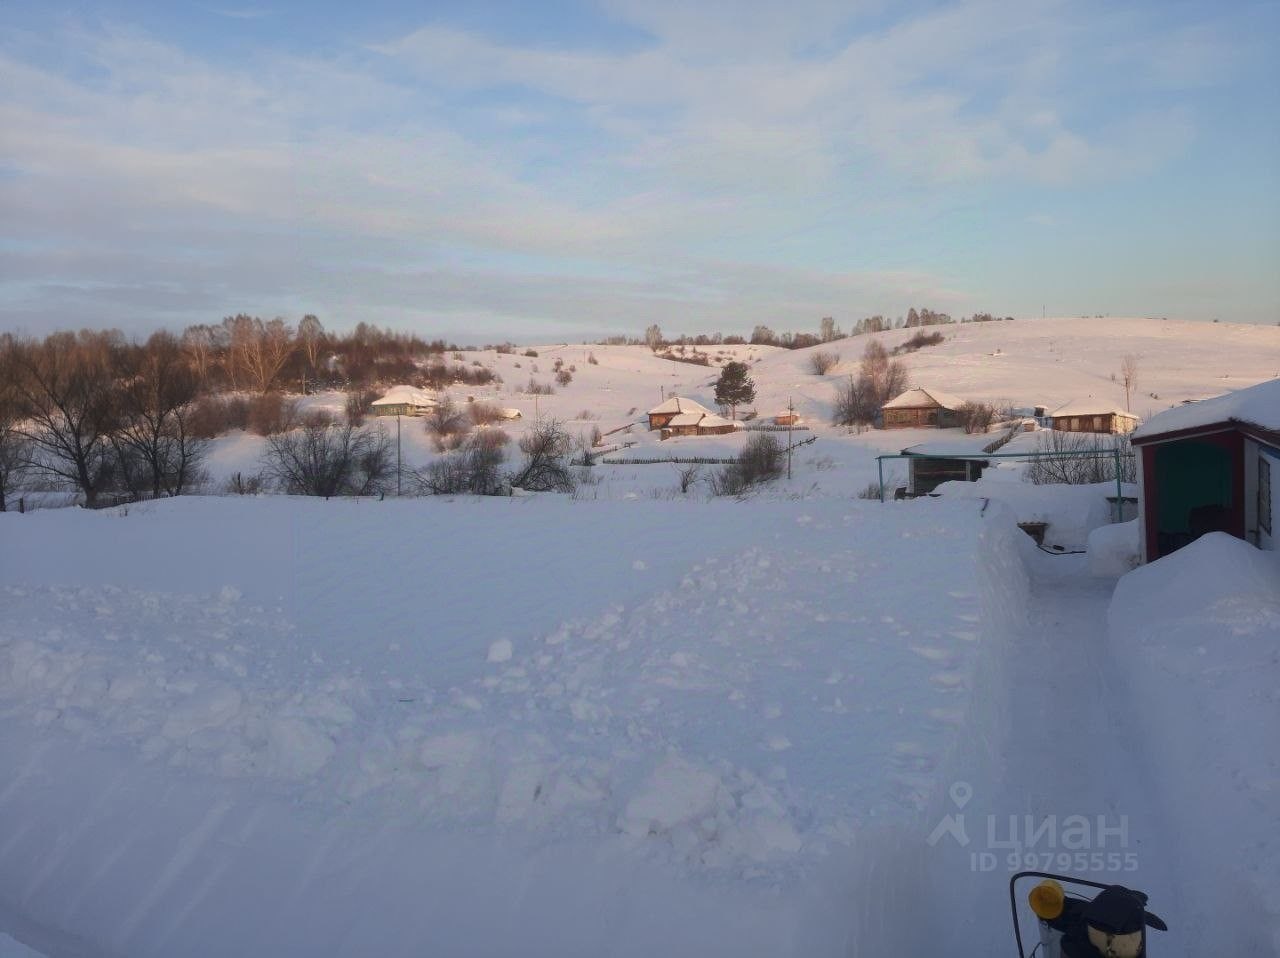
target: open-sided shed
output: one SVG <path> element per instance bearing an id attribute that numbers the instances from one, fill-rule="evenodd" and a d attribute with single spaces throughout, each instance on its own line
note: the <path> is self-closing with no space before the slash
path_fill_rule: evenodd
<path id="1" fill-rule="evenodd" d="M 1280 378 L 1218 397 L 1168 410 L 1153 417 L 1131 435 L 1138 454 L 1142 556 L 1145 561 L 1153 561 L 1182 547 L 1207 532 L 1223 531 L 1268 550 L 1278 547 L 1274 515 L 1277 507 L 1276 481 L 1280 478 Z"/>
<path id="2" fill-rule="evenodd" d="M 907 494 L 914 496 L 927 495 L 944 482 L 953 481 L 974 481 L 982 477 L 983 470 L 991 464 L 986 459 L 972 458 L 989 451 L 993 437 L 986 435 L 954 437 L 946 440 L 927 442 L 902 449 L 902 455 L 907 457 L 908 473 Z"/>

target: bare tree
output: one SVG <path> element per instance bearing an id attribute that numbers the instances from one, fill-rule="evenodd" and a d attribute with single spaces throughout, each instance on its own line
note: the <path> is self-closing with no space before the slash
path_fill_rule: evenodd
<path id="1" fill-rule="evenodd" d="M 1127 353 L 1122 359 L 1120 370 L 1120 374 L 1126 395 L 1126 411 L 1130 411 L 1131 392 L 1136 388 L 1138 380 L 1139 364 L 1138 357 Z"/>
<path id="2" fill-rule="evenodd" d="M 966 434 L 984 433 L 988 431 L 995 420 L 996 414 L 995 407 L 987 403 L 967 401 L 961 405 L 957 411 L 959 423 Z"/>
<path id="3" fill-rule="evenodd" d="M 651 350 L 656 351 L 663 345 L 663 336 L 660 327 L 656 324 L 652 324 L 645 329 L 645 340 L 646 344 Z"/>
<path id="4" fill-rule="evenodd" d="M 225 341 L 225 328 L 199 324 L 188 327 L 182 334 L 181 341 L 183 352 L 190 367 L 198 382 L 202 387 L 207 385 L 218 354 Z"/>
<path id="5" fill-rule="evenodd" d="M 393 447 L 385 430 L 358 430 L 349 424 L 335 425 L 314 422 L 294 431 L 270 437 L 262 459 L 264 476 L 285 492 L 292 494 L 329 497 L 334 496 L 379 494 L 395 471 Z"/>
<path id="6" fill-rule="evenodd" d="M 473 426 L 469 415 L 446 396 L 441 396 L 438 402 L 423 419 L 428 434 L 432 436 L 433 443 L 437 451 L 443 451 L 457 447 Z"/>
<path id="7" fill-rule="evenodd" d="M 572 448 L 572 439 L 561 423 L 552 418 L 538 421 L 519 441 L 519 446 L 525 457 L 522 467 L 508 477 L 510 486 L 531 491 L 548 491 L 573 492 L 575 483 L 568 459 Z"/>
<path id="8" fill-rule="evenodd" d="M 869 382 L 864 376 L 851 376 L 839 386 L 833 412 L 833 420 L 837 425 L 856 426 L 866 425 L 874 422 L 879 409 Z"/>
<path id="9" fill-rule="evenodd" d="M 263 394 L 272 390 L 281 371 L 288 361 L 294 347 L 293 333 L 286 322 L 278 318 L 265 323 L 260 318 L 239 314 L 224 320 L 223 325 L 227 332 L 228 345 L 226 359 L 226 367 L 233 388 L 248 388 Z"/>
<path id="10" fill-rule="evenodd" d="M 147 487 L 153 496 L 181 494 L 198 472 L 198 466 L 207 449 L 207 442 L 192 434 L 190 418 L 199 389 L 195 372 L 182 361 L 183 346 L 171 333 L 157 332 L 143 346 L 133 351 L 124 368 L 119 391 L 119 415 L 110 439 L 127 486 L 137 491 Z M 133 475 L 135 467 L 141 474 Z"/>
<path id="11" fill-rule="evenodd" d="M 7 497 L 21 485 L 28 473 L 32 456 L 29 440 L 17 430 L 20 419 L 18 401 L 13 381 L 13 373 L 8 367 L 11 336 L 0 337 L 0 512 L 6 511 Z"/>
<path id="12" fill-rule="evenodd" d="M 417 475 L 419 485 L 424 492 L 436 495 L 455 494 L 500 495 L 504 488 L 500 469 L 505 460 L 506 434 L 498 430 L 485 429 L 472 434 L 459 448 L 436 459 Z"/>
<path id="13" fill-rule="evenodd" d="M 866 382 L 876 403 L 877 409 L 906 390 L 908 383 L 906 367 L 899 361 L 891 358 L 885 347 L 877 340 L 872 340 L 866 346 L 861 362 L 860 375 Z"/>
<path id="14" fill-rule="evenodd" d="M 700 467 L 697 463 L 681 466 L 677 466 L 677 475 L 681 494 L 687 494 L 689 490 L 700 477 Z"/>
<path id="15" fill-rule="evenodd" d="M 757 484 L 777 478 L 782 474 L 784 466 L 784 451 L 776 436 L 770 433 L 758 432 L 752 434 L 736 460 L 711 476 L 711 487 L 714 495 L 741 496 Z"/>
<path id="16" fill-rule="evenodd" d="M 311 314 L 306 314 L 299 323 L 297 334 L 298 343 L 305 361 L 308 373 L 314 375 L 324 337 L 324 328 L 317 316 Z"/>
<path id="17" fill-rule="evenodd" d="M 809 368 L 812 373 L 819 376 L 825 375 L 839 363 L 840 359 L 839 353 L 826 351 L 817 351 L 809 355 Z"/>
<path id="18" fill-rule="evenodd" d="M 6 511 L 9 497 L 20 488 L 29 473 L 32 454 L 30 441 L 22 434 L 13 429 L 7 429 L 0 423 L 0 512 Z"/>
<path id="19" fill-rule="evenodd" d="M 7 343 L 5 365 L 21 423 L 16 430 L 31 443 L 33 465 L 48 476 L 67 483 L 83 492 L 87 506 L 95 505 L 99 493 L 110 480 L 109 435 L 116 426 L 117 388 L 114 374 L 123 347 L 118 332 L 53 333 L 42 342 L 11 340 Z"/>
<path id="20" fill-rule="evenodd" d="M 1041 432 L 1037 450 L 1044 454 L 1031 461 L 1024 472 L 1025 479 L 1036 484 L 1092 484 L 1116 481 L 1116 455 L 1112 449 L 1119 451 L 1120 477 L 1122 482 L 1136 482 L 1136 463 L 1127 437 L 1050 430 Z"/>

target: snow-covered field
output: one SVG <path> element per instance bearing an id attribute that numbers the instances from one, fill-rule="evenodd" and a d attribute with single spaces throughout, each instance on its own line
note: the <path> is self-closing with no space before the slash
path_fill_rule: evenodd
<path id="1" fill-rule="evenodd" d="M 35 929 L 31 941 L 57 954 L 81 941 L 115 954 L 343 953 L 376 945 L 379 953 L 560 953 L 830 953 L 857 928 L 857 912 L 830 899 L 874 865 L 859 842 L 919 845 L 947 777 L 985 752 L 999 729 L 993 710 L 1001 650 L 1022 619 L 1025 589 L 1011 517 L 966 502 L 892 511 L 871 503 L 595 503 L 543 500 L 341 502 L 189 498 L 106 512 L 50 511 L 5 519 L 0 661 L 3 764 L 15 772 L 0 798 L 0 903 Z"/>
<path id="2" fill-rule="evenodd" d="M 92 512 L 61 508 L 0 517 L 0 956 L 250 955 L 835 955 L 1011 952 L 1005 883 L 1017 867 L 1059 869 L 1145 889 L 1171 929 L 1153 941 L 1153 955 L 1268 954 L 1279 951 L 1279 780 L 1280 568 L 1274 556 L 1217 535 L 1132 572 L 1133 526 L 1107 526 L 1109 486 L 1031 486 L 1008 464 L 931 499 L 881 504 L 854 497 L 877 475 L 875 456 L 939 437 L 938 430 L 847 432 L 827 424 L 837 381 L 857 366 L 853 355 L 827 378 L 808 373 L 806 353 L 738 346 L 753 366 L 762 416 L 793 403 L 818 440 L 796 452 L 794 475 L 741 502 L 678 492 L 672 465 L 599 465 L 574 497 L 312 500 L 284 497 L 190 497 Z M 943 328 L 949 340 L 905 357 L 914 381 L 969 398 L 1049 406 L 1087 394 L 1124 402 L 1110 375 L 1126 352 L 1142 357 L 1139 413 L 1264 379 L 1280 371 L 1280 329 L 1138 320 L 1051 320 Z M 576 431 L 625 425 L 674 392 L 710 404 L 714 370 L 658 359 L 639 347 L 536 347 L 540 357 L 491 353 L 507 384 L 474 394 L 527 412 L 509 431 L 517 437 L 534 416 L 535 398 L 512 391 L 538 362 L 543 382 L 557 354 L 578 366 L 570 385 L 535 401 Z M 742 435 L 663 441 L 634 426 L 627 457 L 733 455 Z M 237 434 L 215 441 L 213 479 L 255 469 L 262 439 Z M 419 422 L 403 421 L 406 460 L 418 465 L 434 455 Z M 1014 521 L 1047 520 L 1060 556 L 1036 550 Z M 861 352 L 863 338 L 826 347 Z M 911 330 L 881 334 L 891 347 Z"/>

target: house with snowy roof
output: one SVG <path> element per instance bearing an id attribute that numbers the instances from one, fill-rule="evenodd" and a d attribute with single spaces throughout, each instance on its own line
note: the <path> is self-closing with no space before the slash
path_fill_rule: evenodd
<path id="1" fill-rule="evenodd" d="M 1130 434 L 1139 424 L 1139 417 L 1108 402 L 1089 397 L 1070 401 L 1048 413 L 1049 428 L 1060 431 L 1105 434 Z"/>
<path id="2" fill-rule="evenodd" d="M 741 428 L 740 424 L 721 417 L 692 400 L 681 397 L 672 397 L 648 412 L 650 430 L 659 430 L 663 439 L 673 436 L 715 435 L 731 433 Z"/>
<path id="3" fill-rule="evenodd" d="M 959 411 L 965 401 L 935 389 L 913 388 L 886 402 L 882 407 L 882 422 L 885 429 L 896 428 L 927 427 L 946 428 L 959 426 Z"/>
<path id="4" fill-rule="evenodd" d="M 711 415 L 710 410 L 695 401 L 682 397 L 670 397 L 659 405 L 648 411 L 649 429 L 654 430 L 662 429 L 673 425 L 673 420 L 680 418 L 676 428 L 686 428 L 690 425 L 696 425 L 702 416 Z"/>
<path id="5" fill-rule="evenodd" d="M 1137 454 L 1139 493 L 1140 544 L 1144 561 L 1155 561 L 1209 532 L 1220 531 L 1246 540 L 1263 549 L 1277 550 L 1276 512 L 1280 502 L 1276 489 L 1280 476 L 1280 379 L 1275 379 L 1215 398 L 1175 407 L 1154 416 L 1131 434 L 1131 440 Z"/>
<path id="6" fill-rule="evenodd" d="M 430 394 L 419 388 L 407 385 L 397 385 L 389 389 L 385 395 L 371 403 L 371 410 L 374 415 L 383 416 L 418 416 L 425 415 L 438 404 L 436 399 Z"/>

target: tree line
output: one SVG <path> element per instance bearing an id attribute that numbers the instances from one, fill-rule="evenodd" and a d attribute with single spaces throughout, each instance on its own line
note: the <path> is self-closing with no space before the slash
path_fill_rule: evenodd
<path id="1" fill-rule="evenodd" d="M 105 493 L 160 496 L 181 494 L 200 479 L 209 438 L 233 426 L 246 427 L 255 416 L 267 436 L 293 426 L 282 390 L 305 392 L 314 387 L 347 388 L 367 400 L 369 385 L 385 381 L 437 387 L 454 382 L 480 384 L 497 379 L 487 367 L 445 361 L 444 354 L 455 347 L 363 323 L 342 336 L 327 332 L 316 315 L 305 315 L 296 327 L 287 321 L 237 314 L 217 324 L 196 324 L 177 334 L 162 330 L 141 341 L 129 341 L 119 330 L 58 332 L 40 339 L 7 333 L 0 335 L 0 512 L 15 488 L 30 481 L 73 488 L 93 507 Z M 216 401 L 224 393 L 236 396 Z"/>
<path id="2" fill-rule="evenodd" d="M 817 333 L 785 331 L 780 333 L 763 324 L 756 324 L 749 336 L 716 333 L 666 337 L 658 324 L 648 325 L 642 338 L 619 336 L 609 337 L 602 341 L 602 345 L 645 345 L 654 350 L 681 346 L 706 347 L 711 346 L 764 345 L 790 349 L 802 349 L 854 336 L 897 329 L 982 322 L 1013 321 L 1011 316 L 1000 317 L 984 312 L 976 312 L 970 316 L 957 319 L 946 313 L 912 306 L 906 314 L 891 319 L 879 314 L 860 319 L 845 333 L 832 317 L 822 317 Z"/>

